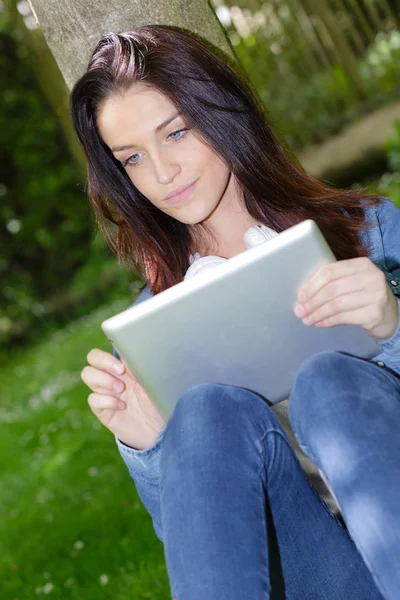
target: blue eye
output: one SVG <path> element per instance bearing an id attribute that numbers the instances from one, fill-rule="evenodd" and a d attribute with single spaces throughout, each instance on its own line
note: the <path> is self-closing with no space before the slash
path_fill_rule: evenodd
<path id="1" fill-rule="evenodd" d="M 138 161 L 132 162 L 131 162 L 134 157 L 139 155 L 137 154 L 135 154 L 133 155 L 124 161 L 123 162 L 123 166 L 125 167 L 129 165 L 130 166 L 134 166 L 136 165 Z"/>
<path id="2" fill-rule="evenodd" d="M 187 130 L 188 129 L 181 129 L 171 133 L 168 137 L 171 138 L 171 136 L 175 136 L 177 134 L 183 134 L 176 138 L 172 138 L 173 140 L 177 140 L 182 138 L 185 134 Z"/>
<path id="3" fill-rule="evenodd" d="M 179 130 L 175 131 L 170 134 L 169 134 L 168 138 L 172 139 L 172 141 L 177 141 L 183 138 L 187 131 L 188 131 L 187 127 Z M 139 160 L 132 162 L 132 158 L 133 159 L 138 156 L 139 153 L 135 153 L 135 154 L 131 156 L 122 162 L 123 167 L 131 166 L 135 166 L 138 164 Z M 175 136 L 180 133 L 179 137 L 172 137 L 170 136 Z"/>

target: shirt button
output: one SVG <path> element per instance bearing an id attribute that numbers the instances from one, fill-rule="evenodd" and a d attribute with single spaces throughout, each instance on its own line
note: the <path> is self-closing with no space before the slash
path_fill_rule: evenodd
<path id="1" fill-rule="evenodd" d="M 394 286 L 397 286 L 398 284 L 399 283 L 395 280 L 391 280 L 391 284 Z"/>
<path id="2" fill-rule="evenodd" d="M 379 361 L 378 360 L 377 365 L 381 367 L 385 367 L 385 363 L 383 361 Z"/>

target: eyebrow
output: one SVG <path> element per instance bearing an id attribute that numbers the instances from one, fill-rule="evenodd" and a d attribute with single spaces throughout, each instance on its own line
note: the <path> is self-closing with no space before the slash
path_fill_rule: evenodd
<path id="1" fill-rule="evenodd" d="M 174 120 L 183 113 L 177 112 L 176 112 L 165 120 L 155 128 L 155 133 L 158 133 Z M 114 153 L 133 148 L 136 146 L 130 144 L 130 145 L 119 146 L 115 147 L 111 147 L 111 151 Z"/>

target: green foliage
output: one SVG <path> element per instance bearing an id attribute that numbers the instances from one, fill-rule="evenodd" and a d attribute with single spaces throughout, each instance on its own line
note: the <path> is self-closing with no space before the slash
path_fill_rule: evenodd
<path id="1" fill-rule="evenodd" d="M 392 136 L 384 145 L 387 155 L 389 171 L 383 174 L 377 183 L 371 186 L 384 195 L 391 198 L 400 207 L 400 119 L 394 122 L 394 131 Z"/>
<path id="2" fill-rule="evenodd" d="M 392 137 L 385 143 L 385 149 L 387 153 L 388 159 L 388 164 L 391 171 L 400 173 L 400 120 L 396 120 L 394 124 L 394 133 Z"/>
<path id="3" fill-rule="evenodd" d="M 387 159 L 388 171 L 383 174 L 379 179 L 368 177 L 362 183 L 362 187 L 366 187 L 370 193 L 378 193 L 390 198 L 400 207 L 400 120 L 396 120 L 393 125 L 394 129 L 392 137 L 385 142 L 384 147 L 387 154 Z M 358 187 L 359 183 L 354 185 Z"/>
<path id="4" fill-rule="evenodd" d="M 363 92 L 358 92 L 344 65 L 339 63 L 323 68 L 313 60 L 313 50 L 306 38 L 295 34 L 295 20 L 288 7 L 283 5 L 279 10 L 279 19 L 268 18 L 266 2 L 262 6 L 267 18 L 266 24 L 241 38 L 231 26 L 228 30 L 233 45 L 251 80 L 267 108 L 271 121 L 289 145 L 297 151 L 311 144 L 317 144 L 340 131 L 343 127 L 388 101 L 397 100 L 400 77 L 398 66 L 400 59 L 400 31 L 377 32 L 374 43 L 369 46 L 365 55 L 357 56 L 357 65 Z"/>
<path id="5" fill-rule="evenodd" d="M 364 59 L 360 64 L 360 68 L 361 74 L 367 85 L 370 94 L 381 93 L 385 91 L 389 91 L 400 84 L 400 74 L 398 68 L 398 62 L 400 58 L 400 32 L 396 30 L 388 32 L 379 32 L 376 36 L 375 43 L 370 46 Z"/>
<path id="6" fill-rule="evenodd" d="M 28 49 L 23 39 L 16 40 L 12 30 L 7 29 L 6 22 L 0 22 L 0 79 L 3 83 L 0 98 L 0 271 L 2 279 L 2 293 L 0 299 L 0 343 L 6 343 L 23 334 L 36 319 L 45 316 L 44 299 L 65 288 L 77 268 L 82 265 L 91 241 L 91 221 L 82 181 L 69 155 L 59 126 L 55 116 L 44 100 L 30 68 Z"/>

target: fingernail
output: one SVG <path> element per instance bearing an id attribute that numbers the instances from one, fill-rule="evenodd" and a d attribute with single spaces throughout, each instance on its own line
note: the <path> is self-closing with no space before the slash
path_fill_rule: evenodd
<path id="1" fill-rule="evenodd" d="M 124 384 L 120 381 L 118 381 L 113 384 L 113 388 L 117 393 L 122 392 L 123 388 L 124 390 Z"/>
<path id="2" fill-rule="evenodd" d="M 122 374 L 124 370 L 124 367 L 123 363 L 119 362 L 114 365 L 114 369 L 116 373 L 121 374 Z"/>
<path id="3" fill-rule="evenodd" d="M 122 401 L 118 401 L 118 409 L 120 410 L 124 410 L 126 408 L 126 404 Z"/>

